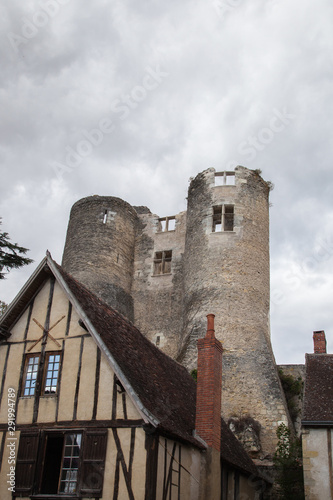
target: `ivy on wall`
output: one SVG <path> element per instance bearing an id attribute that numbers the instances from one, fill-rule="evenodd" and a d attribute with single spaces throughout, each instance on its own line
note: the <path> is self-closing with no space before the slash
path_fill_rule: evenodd
<path id="1" fill-rule="evenodd" d="M 304 486 L 303 477 L 302 456 L 301 439 L 292 437 L 290 429 L 283 423 L 278 426 L 277 433 L 278 442 L 274 458 L 274 463 L 277 473 L 276 479 L 277 489 L 277 498 L 280 500 L 304 500 Z"/>

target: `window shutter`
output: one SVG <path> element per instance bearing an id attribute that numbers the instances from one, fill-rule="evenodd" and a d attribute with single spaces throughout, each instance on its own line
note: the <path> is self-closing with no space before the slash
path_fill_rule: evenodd
<path id="1" fill-rule="evenodd" d="M 81 480 L 80 494 L 84 497 L 101 497 L 102 495 L 106 451 L 107 441 L 107 430 L 87 430 L 84 439 L 82 454 L 82 458 L 80 474 Z"/>
<path id="2" fill-rule="evenodd" d="M 15 494 L 20 493 L 20 496 L 29 496 L 32 492 L 33 488 L 39 441 L 39 433 L 38 429 L 33 431 L 21 431 L 16 466 L 16 479 Z"/>

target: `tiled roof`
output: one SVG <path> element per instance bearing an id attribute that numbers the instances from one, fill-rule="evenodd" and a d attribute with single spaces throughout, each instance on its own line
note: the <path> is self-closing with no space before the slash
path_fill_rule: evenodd
<path id="1" fill-rule="evenodd" d="M 99 299 L 57 265 L 59 270 L 72 292 L 79 302 L 117 362 L 141 401 L 150 412 L 160 421 L 159 428 L 196 446 L 200 445 L 198 441 L 192 437 L 195 426 L 196 396 L 196 384 L 185 368 L 164 353 L 142 335 L 140 331 L 125 318 Z M 221 457 L 225 461 L 246 473 L 260 476 L 257 468 L 240 443 L 230 430 L 222 418 L 221 440 Z"/>
<path id="2" fill-rule="evenodd" d="M 193 437 L 195 426 L 196 396 L 196 384 L 185 368 L 160 350 L 141 334 L 137 328 L 120 314 L 107 305 L 80 283 L 67 273 L 47 253 L 47 255 L 10 306 L 7 314 L 0 321 L 1 326 L 9 330 L 43 282 L 50 277 L 50 270 L 59 276 L 66 286 L 105 345 L 143 405 L 159 422 L 158 428 L 172 437 L 179 438 L 198 447 L 203 448 L 202 443 Z M 247 473 L 259 476 L 259 472 L 237 439 L 232 433 L 222 418 L 221 456 L 224 461 Z"/>
<path id="3" fill-rule="evenodd" d="M 144 337 L 138 329 L 120 314 L 104 303 L 60 267 L 56 266 L 73 294 L 78 301 L 96 330 L 126 377 L 131 386 L 140 399 L 142 403 L 160 422 L 159 428 L 199 446 L 198 442 L 192 435 L 195 425 L 196 384 L 184 367 L 165 354 Z"/>
<path id="4" fill-rule="evenodd" d="M 333 423 L 333 354 L 306 354 L 306 371 L 304 395 L 302 422 L 305 426 L 310 423 L 319 423 L 329 422 Z"/>
<path id="5" fill-rule="evenodd" d="M 225 422 L 222 417 L 221 440 L 221 456 L 222 460 L 223 460 L 247 473 L 249 473 L 255 476 L 259 475 L 258 471 L 254 463 L 250 458 L 239 441 L 234 435 Z"/>

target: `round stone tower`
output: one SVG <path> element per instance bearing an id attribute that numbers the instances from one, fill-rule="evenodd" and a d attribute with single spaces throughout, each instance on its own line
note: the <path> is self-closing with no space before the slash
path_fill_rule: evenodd
<path id="1" fill-rule="evenodd" d="M 201 317 L 204 324 L 205 316 L 201 314 L 210 308 L 216 316 L 216 332 L 226 341 L 235 337 L 246 347 L 255 346 L 258 330 L 264 337 L 269 338 L 269 302 L 270 290 L 269 267 L 269 186 L 256 171 L 249 170 L 243 167 L 236 167 L 235 172 L 224 176 L 225 183 L 217 184 L 218 177 L 214 169 L 209 169 L 199 174 L 191 182 L 188 193 L 187 223 L 184 260 L 185 320 L 186 331 L 192 331 L 193 347 L 197 331 L 202 333 L 205 329 L 196 318 Z M 187 354 L 189 364 L 191 364 L 190 345 Z M 196 353 L 192 358 L 195 363 Z"/>
<path id="2" fill-rule="evenodd" d="M 133 274 L 134 253 L 136 230 L 138 222 L 138 216 L 133 207 L 126 202 L 116 197 L 98 196 L 91 196 L 80 200 L 74 204 L 71 211 L 62 263 L 63 268 L 72 275 L 103 300 L 133 322 L 133 301 L 131 293 Z"/>
<path id="3" fill-rule="evenodd" d="M 270 284 L 269 273 L 269 186 L 257 172 L 239 166 L 232 172 L 217 173 L 213 168 L 199 174 L 191 182 L 188 193 L 187 225 L 184 258 L 184 316 L 183 339 L 184 345 L 182 362 L 190 369 L 195 368 L 197 356 L 196 343 L 205 331 L 205 314 L 215 313 L 215 331 L 225 350 L 223 354 L 222 412 L 227 421 L 230 416 L 243 417 L 248 414 L 261 424 L 264 451 L 275 449 L 273 445 L 277 420 L 287 422 L 287 412 L 270 342 L 269 317 Z"/>

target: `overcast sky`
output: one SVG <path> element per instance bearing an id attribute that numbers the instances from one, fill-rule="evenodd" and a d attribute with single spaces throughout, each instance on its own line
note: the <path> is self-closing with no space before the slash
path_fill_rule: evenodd
<path id="1" fill-rule="evenodd" d="M 0 300 L 11 301 L 48 250 L 60 264 L 71 205 L 78 199 L 93 194 L 117 196 L 134 205 L 145 205 L 161 217 L 185 210 L 189 178 L 210 167 L 219 171 L 232 169 L 238 164 L 253 169 L 261 169 L 265 180 L 273 182 L 275 187 L 271 194 L 271 330 L 273 347 L 278 363 L 304 363 L 304 352 L 313 352 L 312 331 L 325 329 L 329 351 L 333 352 L 333 206 L 332 142 L 333 5 L 331 0 L 170 0 L 166 2 L 154 0 L 5 0 L 0 8 L 3 23 L 0 50 L 1 77 L 0 98 L 1 107 L 0 154 L 1 167 L 0 214 L 3 219 L 2 230 L 8 232 L 12 240 L 29 249 L 35 264 L 10 273 L 0 284 Z"/>

